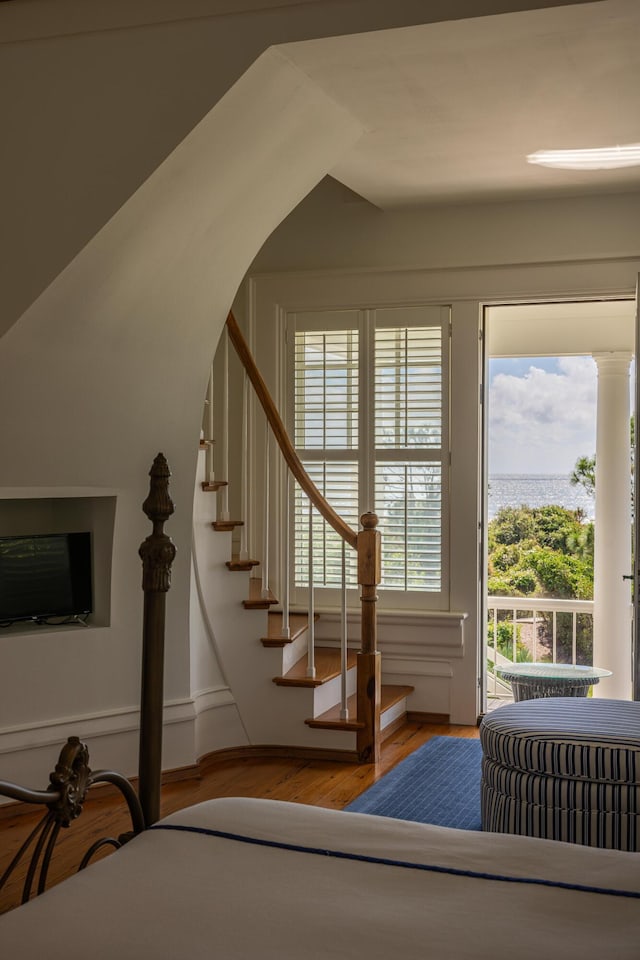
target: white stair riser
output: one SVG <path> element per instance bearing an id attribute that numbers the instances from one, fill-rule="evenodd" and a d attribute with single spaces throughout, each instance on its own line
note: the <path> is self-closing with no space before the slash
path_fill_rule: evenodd
<path id="1" fill-rule="evenodd" d="M 406 714 L 407 707 L 406 704 L 406 698 L 403 698 L 396 703 L 383 713 L 381 715 L 380 729 L 383 730 L 397 719 Z"/>
<path id="2" fill-rule="evenodd" d="M 331 680 L 319 686 L 313 688 L 314 695 L 313 702 L 313 718 L 317 717 L 339 703 L 341 698 L 341 677 L 337 676 Z M 347 672 L 347 697 L 356 692 L 357 679 L 356 668 L 352 667 Z"/>
<path id="3" fill-rule="evenodd" d="M 282 675 L 286 674 L 295 664 L 306 655 L 308 642 L 308 633 L 306 630 L 293 641 L 282 648 Z"/>

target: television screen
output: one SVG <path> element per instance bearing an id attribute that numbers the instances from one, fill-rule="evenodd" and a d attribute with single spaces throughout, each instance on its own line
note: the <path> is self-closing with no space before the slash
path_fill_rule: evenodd
<path id="1" fill-rule="evenodd" d="M 84 617 L 92 610 L 90 533 L 76 533 L 0 537 L 0 623 L 22 620 L 45 620 L 52 617 Z"/>

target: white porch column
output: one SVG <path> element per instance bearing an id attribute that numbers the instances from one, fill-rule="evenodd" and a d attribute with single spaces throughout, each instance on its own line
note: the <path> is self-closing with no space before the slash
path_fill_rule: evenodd
<path id="1" fill-rule="evenodd" d="M 632 354 L 626 352 L 593 354 L 597 367 L 596 486 L 595 507 L 594 584 L 593 665 L 614 671 L 612 677 L 601 680 L 594 688 L 594 696 L 623 699 L 631 699 L 631 599 L 630 582 L 622 578 L 632 572 L 631 545 L 630 417 L 629 371 Z"/>

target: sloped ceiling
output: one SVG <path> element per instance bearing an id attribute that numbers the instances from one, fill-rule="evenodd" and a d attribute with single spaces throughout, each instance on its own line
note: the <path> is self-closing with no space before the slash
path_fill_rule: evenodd
<path id="1" fill-rule="evenodd" d="M 540 168 L 527 163 L 526 155 L 540 149 L 596 147 L 640 141 L 640 3 L 636 0 L 608 0 L 601 2 L 403 28 L 285 45 L 279 48 L 329 94 L 365 124 L 368 132 L 332 172 L 332 176 L 382 209 L 438 202 L 509 199 L 520 196 L 597 193 L 640 189 L 640 167 L 609 171 L 581 172 Z"/>

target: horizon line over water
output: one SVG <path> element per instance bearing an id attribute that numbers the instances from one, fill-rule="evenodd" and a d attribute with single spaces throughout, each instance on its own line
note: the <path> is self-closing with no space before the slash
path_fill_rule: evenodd
<path id="1" fill-rule="evenodd" d="M 595 520 L 595 501 L 593 496 L 589 494 L 580 486 L 570 485 L 570 474 L 492 474 L 489 477 L 488 504 L 488 519 L 493 519 L 500 509 L 507 507 L 559 505 L 571 510 L 581 509 L 588 520 Z"/>

